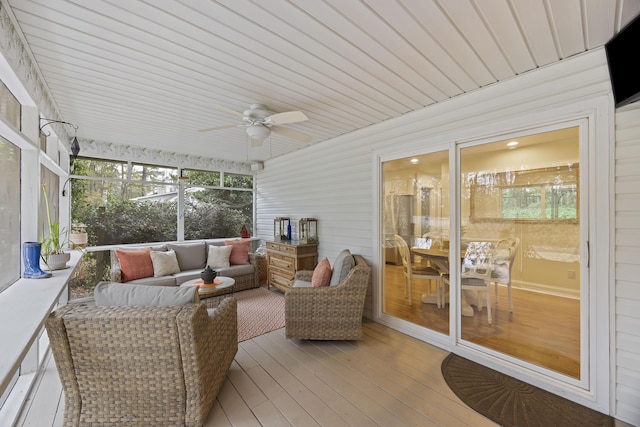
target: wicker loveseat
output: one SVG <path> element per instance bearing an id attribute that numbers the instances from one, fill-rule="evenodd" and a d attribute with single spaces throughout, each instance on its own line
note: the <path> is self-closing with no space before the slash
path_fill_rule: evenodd
<path id="1" fill-rule="evenodd" d="M 287 338 L 319 340 L 354 340 L 362 338 L 362 319 L 366 294 L 370 281 L 371 271 L 370 267 L 361 255 L 353 255 L 355 264 L 344 279 L 335 285 L 315 288 L 311 287 L 294 287 L 287 290 L 285 294 L 285 333 Z M 314 271 L 298 271 L 295 280 L 310 281 Z"/>
<path id="2" fill-rule="evenodd" d="M 202 304 L 189 302 L 183 305 L 149 306 L 97 306 L 82 304 L 69 304 L 53 312 L 45 323 L 55 361 L 63 386 L 65 398 L 64 426 L 90 425 L 95 426 L 117 425 L 138 426 L 199 426 L 203 425 L 221 387 L 238 348 L 237 339 L 237 304 L 235 299 L 227 298 L 214 310 L 208 311 Z"/>

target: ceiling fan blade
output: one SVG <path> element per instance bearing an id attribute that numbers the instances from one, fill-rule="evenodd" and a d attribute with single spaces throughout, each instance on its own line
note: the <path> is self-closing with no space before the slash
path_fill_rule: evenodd
<path id="1" fill-rule="evenodd" d="M 217 104 L 216 103 L 213 107 L 221 111 L 224 111 L 233 114 L 242 118 L 244 117 L 244 116 L 243 112 L 241 112 L 237 111 L 225 106 Z"/>
<path id="2" fill-rule="evenodd" d="M 296 140 L 303 143 L 309 143 L 313 138 L 309 135 L 290 128 L 277 126 L 274 126 L 270 128 L 274 133 Z"/>
<path id="3" fill-rule="evenodd" d="M 269 116 L 264 119 L 265 124 L 273 125 L 277 125 L 290 123 L 294 123 L 308 120 L 308 118 L 303 112 L 299 111 L 290 111 L 288 112 L 277 113 Z"/>
<path id="4" fill-rule="evenodd" d="M 239 126 L 236 124 L 228 124 L 230 125 L 226 125 L 208 128 L 198 130 L 198 132 L 204 132 L 211 131 Z"/>

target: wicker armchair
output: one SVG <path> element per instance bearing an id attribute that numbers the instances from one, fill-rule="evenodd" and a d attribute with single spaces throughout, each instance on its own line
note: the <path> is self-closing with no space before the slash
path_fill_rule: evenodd
<path id="1" fill-rule="evenodd" d="M 234 298 L 226 298 L 210 316 L 202 304 L 191 303 L 180 306 L 96 306 L 70 304 L 55 311 L 46 319 L 46 328 L 65 395 L 64 426 L 92 425 L 163 426 L 202 426 L 226 377 L 229 368 L 237 351 L 237 304 Z"/>
<path id="2" fill-rule="evenodd" d="M 362 338 L 362 318 L 366 294 L 370 279 L 371 269 L 360 255 L 354 255 L 355 265 L 344 280 L 337 285 L 317 288 L 292 288 L 287 290 L 285 294 L 285 333 L 287 338 L 318 340 L 356 340 Z M 300 271 L 295 274 L 297 279 L 311 281 L 312 271 Z"/>

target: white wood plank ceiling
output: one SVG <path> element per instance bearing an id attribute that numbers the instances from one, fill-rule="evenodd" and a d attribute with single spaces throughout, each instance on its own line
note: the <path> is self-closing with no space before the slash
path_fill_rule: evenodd
<path id="1" fill-rule="evenodd" d="M 250 149 L 244 127 L 234 127 L 208 132 L 199 129 L 243 122 L 242 118 L 216 106 L 223 106 L 242 113 L 253 103 L 265 104 L 274 112 L 301 110 L 310 120 L 288 126 L 313 136 L 312 144 L 427 106 L 604 45 L 607 41 L 640 11 L 640 0 L 162 0 L 1 0 L 22 36 L 58 110 L 58 118 L 79 125 L 78 137 L 239 161 L 260 160 L 305 147 L 301 143 L 274 133 L 260 149 Z"/>

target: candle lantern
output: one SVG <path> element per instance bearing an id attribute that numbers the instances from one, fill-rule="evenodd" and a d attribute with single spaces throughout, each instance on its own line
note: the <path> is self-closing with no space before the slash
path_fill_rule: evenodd
<path id="1" fill-rule="evenodd" d="M 274 240 L 290 240 L 290 228 L 291 230 L 290 222 L 290 218 L 286 217 L 275 217 L 274 220 Z"/>
<path id="2" fill-rule="evenodd" d="M 318 240 L 318 236 L 317 219 L 311 218 L 303 218 L 299 220 L 299 241 L 302 243 L 316 243 Z"/>

